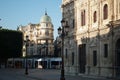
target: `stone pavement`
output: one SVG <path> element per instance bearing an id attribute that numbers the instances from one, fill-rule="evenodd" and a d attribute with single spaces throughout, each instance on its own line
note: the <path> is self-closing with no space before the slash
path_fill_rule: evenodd
<path id="1" fill-rule="evenodd" d="M 32 69 L 29 73 L 28 77 L 39 79 L 44 80 L 60 80 L 60 75 L 61 71 L 59 70 L 52 69 L 54 70 L 49 69 L 45 69 L 39 70 L 41 69 L 38 69 L 34 70 L 32 72 Z M 77 76 L 73 75 L 74 76 L 66 75 L 65 76 L 65 80 L 114 80 L 112 79 L 103 78 L 99 77 L 89 76 L 85 76 L 81 75 Z"/>
<path id="2" fill-rule="evenodd" d="M 60 80 L 60 72 L 61 74 L 60 70 L 50 69 L 29 69 L 29 73 L 28 71 L 29 74 L 27 75 L 23 74 L 25 73 L 25 69 L 0 69 L 0 80 Z M 114 80 L 112 79 L 103 78 L 99 77 L 87 76 L 79 75 L 81 76 L 73 76 L 65 75 L 65 80 Z M 5 78 L 3 77 L 8 77 L 7 79 Z M 12 79 L 8 79 L 10 77 Z"/>

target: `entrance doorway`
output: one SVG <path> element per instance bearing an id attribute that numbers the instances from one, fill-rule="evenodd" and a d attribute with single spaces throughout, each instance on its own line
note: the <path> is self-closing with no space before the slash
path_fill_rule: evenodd
<path id="1" fill-rule="evenodd" d="M 79 46 L 79 50 L 78 48 L 79 52 L 79 72 L 81 73 L 85 73 L 85 69 L 86 61 L 86 44 L 82 44 L 80 45 Z"/>
<path id="2" fill-rule="evenodd" d="M 116 77 L 119 77 L 120 75 L 120 39 L 118 39 L 116 43 L 116 50 L 115 48 L 116 55 L 116 59 L 115 63 L 116 69 Z"/>

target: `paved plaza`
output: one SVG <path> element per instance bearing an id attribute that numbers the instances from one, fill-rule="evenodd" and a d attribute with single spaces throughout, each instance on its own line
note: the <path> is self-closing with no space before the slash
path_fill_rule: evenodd
<path id="1" fill-rule="evenodd" d="M 25 73 L 25 70 L 23 69 L 0 69 L 0 80 L 60 80 L 60 70 L 50 69 L 29 69 L 29 74 L 27 75 L 23 74 Z M 83 75 L 79 76 L 71 76 L 65 75 L 65 80 L 113 80 L 115 79 L 110 79 L 98 77 L 82 76 Z"/>

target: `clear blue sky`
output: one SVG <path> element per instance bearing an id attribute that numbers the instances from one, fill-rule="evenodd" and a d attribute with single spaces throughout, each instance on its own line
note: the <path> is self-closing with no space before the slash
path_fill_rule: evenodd
<path id="1" fill-rule="evenodd" d="M 0 26 L 2 26 L 4 28 L 16 30 L 17 28 L 17 26 L 22 25 L 27 25 L 29 23 L 35 23 L 35 24 L 40 22 L 40 18 L 45 14 L 45 9 L 46 9 L 49 16 L 51 17 L 53 25 L 54 25 L 54 35 L 56 38 L 57 34 L 57 28 L 61 25 L 60 20 L 61 22 L 61 17 L 62 17 L 60 5 L 61 5 L 62 0 L 0 0 Z"/>

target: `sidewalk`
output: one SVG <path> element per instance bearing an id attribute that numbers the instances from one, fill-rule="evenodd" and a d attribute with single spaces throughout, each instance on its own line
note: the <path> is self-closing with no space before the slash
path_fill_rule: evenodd
<path id="1" fill-rule="evenodd" d="M 29 77 L 37 79 L 46 80 L 60 80 L 60 72 L 61 74 L 60 70 L 53 70 L 55 69 L 51 70 L 47 69 L 49 70 L 41 70 L 37 69 L 35 70 L 30 71 L 29 75 L 27 76 Z M 65 80 L 113 80 L 111 79 L 103 78 L 99 77 L 89 76 L 78 75 L 80 76 L 76 75 L 78 76 L 74 75 L 76 76 L 65 75 Z"/>
<path id="2" fill-rule="evenodd" d="M 19 79 L 22 80 L 60 80 L 61 71 L 60 70 L 52 69 L 28 69 L 28 75 L 25 75 L 25 69 L 1 69 L 1 73 L 0 71 L 1 75 L 3 75 L 5 77 L 9 77 L 12 79 L 1 79 L 4 80 L 12 80 L 14 79 L 12 78 L 17 78 L 13 80 L 19 80 Z M 76 76 L 65 75 L 65 80 L 114 80 L 114 79 L 100 78 L 102 77 L 89 76 L 85 75 L 87 76 L 83 75 L 74 75 Z"/>

